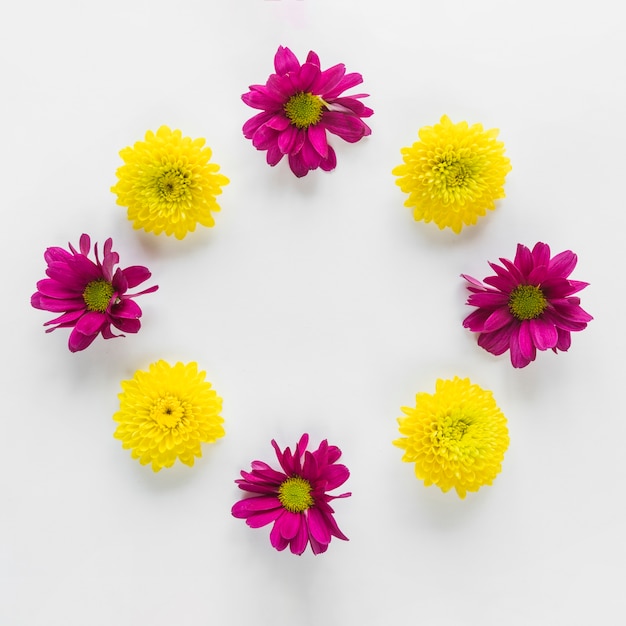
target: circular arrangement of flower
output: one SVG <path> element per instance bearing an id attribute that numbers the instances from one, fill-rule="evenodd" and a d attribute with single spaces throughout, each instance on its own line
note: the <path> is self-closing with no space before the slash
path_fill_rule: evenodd
<path id="1" fill-rule="evenodd" d="M 499 132 L 496 128 L 486 131 L 481 124 L 468 125 L 465 121 L 454 124 L 445 114 L 437 125 L 424 127 L 419 130 L 419 141 L 401 149 L 404 163 L 392 169 L 392 174 L 398 177 L 396 184 L 409 196 L 404 205 L 412 209 L 415 221 L 433 222 L 442 230 L 447 227 L 459 234 L 465 225 L 472 225 L 489 210 L 495 209 L 495 200 L 505 197 L 504 188 L 505 178 L 511 168 L 509 159 L 504 156 L 504 144 L 496 139 Z"/>
<path id="2" fill-rule="evenodd" d="M 349 492 L 335 496 L 328 493 L 343 484 L 349 477 L 349 468 L 336 462 L 341 456 L 341 450 L 336 446 L 332 446 L 324 439 L 315 451 L 307 451 L 309 436 L 305 432 L 298 442 L 293 453 L 289 447 L 282 451 L 273 439 L 272 442 L 281 470 L 276 470 L 263 461 L 252 461 L 251 472 L 241 471 L 242 478 L 235 481 L 241 489 L 253 495 L 237 502 L 232 508 L 232 516 L 244 519 L 249 527 L 258 528 L 273 523 L 270 538 L 271 545 L 280 552 L 289 546 L 291 552 L 298 555 L 303 554 L 308 544 L 315 555 L 327 550 L 333 536 L 339 539 L 348 540 L 336 523 L 333 509 L 329 504 L 333 499 L 351 496 Z"/>
<path id="3" fill-rule="evenodd" d="M 119 263 L 119 255 L 112 250 L 112 238 L 107 239 L 104 244 L 102 262 L 99 257 L 97 242 L 94 246 L 95 262 L 88 258 L 92 242 L 86 233 L 80 237 L 78 251 L 69 243 L 69 251 L 59 247 L 49 247 L 43 255 L 47 264 L 47 278 L 37 282 L 37 291 L 31 296 L 31 305 L 35 308 L 62 314 L 43 325 L 55 325 L 45 332 L 50 332 L 58 328 L 72 328 L 68 342 L 69 349 L 73 352 L 84 350 L 100 335 L 105 339 L 123 336 L 113 334 L 112 326 L 126 333 L 137 333 L 141 326 L 141 309 L 134 300 L 136 296 L 157 291 L 157 285 L 134 294 L 128 293 L 128 289 L 136 287 L 150 278 L 151 274 L 145 266 L 131 266 L 124 269 L 114 267 Z"/>
<path id="4" fill-rule="evenodd" d="M 501 465 L 509 443 L 509 438 L 506 418 L 496 404 L 492 392 L 471 383 L 469 379 L 455 378 L 451 380 L 437 379 L 435 394 L 421 392 L 416 395 L 416 404 L 414 408 L 402 407 L 405 417 L 398 419 L 400 434 L 404 436 L 392 442 L 404 450 L 403 461 L 413 463 L 416 477 L 424 482 L 425 486 L 436 485 L 445 493 L 453 487 L 460 498 L 465 498 L 467 492 L 474 492 L 484 485 L 490 485 L 501 470 Z"/>
<path id="5" fill-rule="evenodd" d="M 193 466 L 196 457 L 202 456 L 201 444 L 214 442 L 224 436 L 223 419 L 220 415 L 222 401 L 205 377 L 205 371 L 199 371 L 196 361 L 185 364 L 179 362 L 172 366 L 163 360 L 150 364 L 148 371 L 137 370 L 132 379 L 120 382 L 123 390 L 119 395 L 120 407 L 113 417 L 118 424 L 114 437 L 122 441 L 123 449 L 131 449 L 131 456 L 144 465 L 151 464 L 153 471 L 158 472 L 164 467 L 171 467 L 177 459 L 186 465 Z"/>
<path id="6" fill-rule="evenodd" d="M 484 279 L 485 285 L 470 276 L 463 274 L 471 293 L 466 304 L 477 307 L 463 322 L 463 326 L 478 334 L 478 345 L 494 355 L 499 355 L 509 350 L 512 366 L 522 369 L 535 359 L 537 350 L 567 351 L 571 344 L 571 332 L 584 330 L 593 317 L 581 308 L 579 297 L 573 295 L 589 285 L 585 282 L 568 279 L 577 262 L 577 257 L 570 249 L 551 257 L 548 244 L 538 242 L 531 250 L 519 243 L 513 262 L 504 258 L 500 258 L 501 265 L 489 263 L 495 274 Z"/>
<path id="7" fill-rule="evenodd" d="M 347 73 L 343 62 L 323 70 L 317 53 L 310 51 L 302 64 L 288 47 L 279 46 L 274 57 L 274 71 L 263 84 L 254 84 L 241 96 L 244 103 L 258 112 L 243 124 L 243 134 L 273 167 L 286 156 L 291 173 L 300 178 L 315 170 L 334 171 L 337 159 L 329 134 L 354 144 L 372 133 L 365 121 L 374 112 L 361 101 L 369 95 L 345 93 L 364 82 L 360 73 Z M 550 246 L 539 241 L 532 249 L 518 243 L 514 259 L 489 264 L 494 273 L 481 281 L 462 273 L 470 293 L 466 303 L 476 309 L 463 320 L 464 327 L 478 334 L 477 345 L 497 356 L 509 351 L 512 366 L 521 369 L 534 361 L 538 350 L 568 351 L 572 332 L 582 331 L 593 318 L 580 305 L 578 294 L 588 283 L 570 279 L 578 258 L 570 249 L 551 257 Z M 398 418 L 400 437 L 393 441 L 425 486 L 436 485 L 444 492 L 454 489 L 460 498 L 495 481 L 509 444 L 507 421 L 490 391 L 459 377 L 437 380 L 434 393 L 417 392 L 415 407 L 401 407 L 405 416 Z M 458 233 L 495 208 L 511 166 L 497 129 L 484 130 L 482 124 L 454 123 L 444 114 L 437 124 L 420 128 L 418 141 L 401 149 L 403 163 L 391 170 L 415 219 Z M 316 449 L 308 450 L 309 435 L 305 432 L 292 450 L 271 441 L 279 467 L 255 459 L 234 483 L 246 494 L 231 507 L 231 514 L 254 529 L 270 525 L 269 540 L 274 549 L 301 555 L 309 548 L 316 555 L 327 551 L 332 539 L 349 540 L 336 523 L 332 500 L 351 496 L 350 492 L 332 495 L 351 475 L 347 467 L 338 462 L 343 452 L 324 438 Z M 221 190 L 229 181 L 211 160 L 212 152 L 203 138 L 193 139 L 164 125 L 119 153 L 124 163 L 116 171 L 117 183 L 111 188 L 135 229 L 182 239 L 199 225 L 212 228 Z M 202 454 L 202 445 L 224 437 L 222 401 L 196 362 L 170 364 L 161 359 L 121 383 L 114 436 L 141 463 L 156 472 L 180 462 L 191 467 Z M 109 339 L 140 331 L 142 311 L 134 299 L 157 290 L 158 285 L 130 293 L 152 276 L 141 264 L 122 268 L 110 237 L 99 250 L 84 233 L 77 248 L 49 247 L 44 254 L 47 277 L 38 281 L 30 305 L 58 315 L 43 326 L 70 329 L 68 345 L 71 352 L 84 351 L 99 336 Z"/>
<path id="8" fill-rule="evenodd" d="M 119 181 L 110 190 L 117 195 L 117 204 L 127 207 L 127 215 L 134 228 L 157 234 L 173 235 L 181 240 L 199 224 L 211 228 L 215 222 L 211 213 L 221 211 L 215 197 L 222 193 L 222 188 L 230 181 L 219 172 L 219 165 L 210 162 L 212 152 L 209 147 L 204 147 L 206 139 L 183 137 L 180 130 L 171 130 L 166 126 L 161 126 L 156 133 L 147 131 L 144 141 L 138 141 L 131 147 L 126 147 L 119 153 L 125 164 L 118 168 L 116 174 Z"/>
<path id="9" fill-rule="evenodd" d="M 321 71 L 320 59 L 315 52 L 310 51 L 303 65 L 289 48 L 280 45 L 274 59 L 275 74 L 270 75 L 265 85 L 251 85 L 242 98 L 247 105 L 262 112 L 252 117 L 243 126 L 243 134 L 258 150 L 267 152 L 266 158 L 269 165 L 276 166 L 286 154 L 292 172 L 298 177 L 304 177 L 310 170 L 321 169 L 329 172 L 336 167 L 336 153 L 327 140 L 327 131 L 350 143 L 354 143 L 371 134 L 371 130 L 363 120 L 374 113 L 360 101 L 368 94 L 343 95 L 344 91 L 364 82 L 360 73 L 346 73 L 345 64 L 338 64 Z"/>

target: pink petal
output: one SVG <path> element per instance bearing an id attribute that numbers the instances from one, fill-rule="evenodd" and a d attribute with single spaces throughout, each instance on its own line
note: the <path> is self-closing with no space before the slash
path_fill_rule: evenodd
<path id="1" fill-rule="evenodd" d="M 131 333 L 133 334 L 138 332 L 141 327 L 141 323 L 139 319 L 130 318 L 130 319 L 121 317 L 119 318 L 111 315 L 111 323 L 117 328 L 123 332 Z"/>
<path id="2" fill-rule="evenodd" d="M 511 323 L 514 319 L 507 306 L 502 306 L 494 311 L 485 321 L 482 330 L 485 332 L 492 332 L 500 329 Z"/>
<path id="3" fill-rule="evenodd" d="M 329 108 L 332 110 L 342 110 L 353 113 L 359 117 L 370 117 L 374 113 L 372 109 L 366 106 L 356 98 L 359 97 L 367 97 L 367 94 L 361 94 L 358 96 L 352 96 L 333 99 L 329 104 Z"/>
<path id="4" fill-rule="evenodd" d="M 348 480 L 350 473 L 347 467 L 341 464 L 328 465 L 323 471 L 322 476 L 327 481 L 326 488 L 327 491 L 331 491 L 340 486 Z"/>
<path id="5" fill-rule="evenodd" d="M 520 325 L 518 329 L 510 334 L 510 356 L 513 367 L 518 368 L 522 368 L 528 365 L 533 360 L 535 348 L 531 341 L 527 330 L 522 332 L 522 325 Z M 533 358 L 529 358 L 523 354 L 521 345 L 523 341 L 524 345 L 524 348 L 530 352 Z M 519 338 L 521 333 L 524 332 L 523 338 Z"/>
<path id="6" fill-rule="evenodd" d="M 84 310 L 74 310 L 66 313 L 52 320 L 45 322 L 43 326 L 53 325 L 51 324 L 57 325 L 61 327 L 73 326 L 77 319 L 81 317 L 84 313 Z M 48 330 L 54 330 L 53 328 Z"/>
<path id="7" fill-rule="evenodd" d="M 284 156 L 284 155 L 280 150 L 277 145 L 272 145 L 268 147 L 266 155 L 266 159 L 267 163 L 271 166 L 275 166 Z"/>
<path id="8" fill-rule="evenodd" d="M 282 106 L 295 92 L 293 84 L 289 77 L 283 75 L 273 74 L 268 78 L 265 89 L 267 93 L 271 98 L 275 99 L 278 107 L 282 108 Z"/>
<path id="9" fill-rule="evenodd" d="M 280 109 L 281 103 L 277 102 L 276 98 L 271 95 L 265 90 L 263 91 L 253 90 L 246 93 L 241 96 L 243 102 L 252 108 L 275 112 Z"/>
<path id="10" fill-rule="evenodd" d="M 242 130 L 244 135 L 247 139 L 251 139 L 258 129 L 269 120 L 274 117 L 275 113 L 271 111 L 262 111 L 251 118 L 243 125 Z"/>
<path id="11" fill-rule="evenodd" d="M 68 339 L 68 347 L 71 352 L 76 352 L 81 351 L 87 348 L 95 339 L 98 335 L 98 332 L 91 335 L 86 335 L 76 331 L 75 327 Z"/>
<path id="12" fill-rule="evenodd" d="M 525 320 L 521 322 L 517 336 L 520 352 L 525 359 L 532 360 L 535 350 L 535 346 L 531 332 L 529 320 Z"/>
<path id="13" fill-rule="evenodd" d="M 50 279 L 43 279 L 38 281 L 36 285 L 38 290 L 42 295 L 57 299 L 74 299 L 78 298 L 82 300 L 82 294 L 84 289 L 75 289 L 69 288 L 65 283 L 61 283 L 56 280 Z"/>
<path id="14" fill-rule="evenodd" d="M 462 326 L 474 332 L 482 332 L 484 328 L 484 324 L 485 322 L 491 314 L 491 309 L 486 309 L 480 308 L 468 315 L 463 321 Z"/>
<path id="15" fill-rule="evenodd" d="M 518 244 L 513 263 L 514 265 L 521 273 L 525 277 L 531 272 L 534 266 L 532 253 L 527 247 L 521 244 Z M 505 260 L 499 259 L 503 262 Z"/>
<path id="16" fill-rule="evenodd" d="M 88 312 L 79 319 L 76 325 L 76 332 L 86 335 L 90 335 L 97 334 L 107 322 L 105 314 L 95 311 Z"/>
<path id="17" fill-rule="evenodd" d="M 290 549 L 293 554 L 300 555 L 304 552 L 308 543 L 308 531 L 306 523 L 301 523 L 298 529 L 296 536 L 291 540 L 290 545 Z"/>
<path id="18" fill-rule="evenodd" d="M 278 131 L 270 128 L 266 125 L 262 125 L 256 132 L 252 138 L 252 145 L 259 150 L 265 150 L 277 144 Z"/>
<path id="19" fill-rule="evenodd" d="M 363 82 L 362 74 L 356 73 L 350 73 L 345 75 L 335 87 L 324 94 L 326 99 L 331 99 L 335 98 L 348 89 L 359 84 Z"/>
<path id="20" fill-rule="evenodd" d="M 525 282 L 525 275 L 519 268 L 516 264 L 511 263 L 508 259 L 501 258 L 499 259 L 514 280 L 514 284 L 515 286 L 521 283 Z M 499 266 L 489 263 L 491 265 L 498 275 L 502 275 Z M 523 245 L 522 248 L 526 248 Z M 486 278 L 484 282 L 487 282 Z M 529 255 L 530 258 L 530 252 Z"/>
<path id="21" fill-rule="evenodd" d="M 546 244 L 541 242 L 537 242 L 533 248 L 532 252 L 532 256 L 534 261 L 534 266 L 539 266 L 543 265 L 547 267 L 550 262 L 550 247 Z"/>
<path id="22" fill-rule="evenodd" d="M 571 344 L 571 335 L 569 331 L 563 330 L 561 328 L 557 328 L 558 335 L 558 339 L 556 347 L 552 349 L 556 352 L 557 349 L 562 351 L 566 351 L 570 348 Z"/>
<path id="23" fill-rule="evenodd" d="M 138 319 L 142 314 L 141 308 L 132 299 L 124 298 L 118 303 L 113 305 L 110 310 L 110 315 L 119 318 Z"/>
<path id="24" fill-rule="evenodd" d="M 272 118 L 267 121 L 266 125 L 271 128 L 277 131 L 282 131 L 286 129 L 290 124 L 289 119 L 282 113 L 274 114 Z"/>
<path id="25" fill-rule="evenodd" d="M 550 260 L 549 266 L 550 274 L 565 278 L 569 276 L 577 264 L 577 255 L 570 250 L 566 250 L 558 254 Z"/>
<path id="26" fill-rule="evenodd" d="M 301 153 L 294 154 L 289 154 L 288 156 L 289 164 L 290 168 L 295 175 L 299 178 L 306 176 L 310 170 L 309 169 L 304 162 Z"/>
<path id="27" fill-rule="evenodd" d="M 330 530 L 326 524 L 325 519 L 322 515 L 319 510 L 314 507 L 307 510 L 308 516 L 308 523 L 310 534 L 321 544 L 328 544 L 331 539 L 331 534 Z"/>
<path id="28" fill-rule="evenodd" d="M 308 56 L 307 54 L 306 62 L 315 65 L 319 68 L 320 66 L 320 60 L 318 54 L 313 51 L 309 51 Z"/>
<path id="29" fill-rule="evenodd" d="M 90 237 L 86 234 L 82 234 L 80 238 L 79 245 L 80 253 L 87 257 L 90 249 Z"/>
<path id="30" fill-rule="evenodd" d="M 241 500 L 234 504 L 231 510 L 232 515 L 237 518 L 246 518 L 260 511 L 268 511 L 278 508 L 282 510 L 282 506 L 277 496 L 257 496 Z"/>
<path id="31" fill-rule="evenodd" d="M 139 285 L 147 280 L 151 277 L 151 273 L 146 267 L 142 266 L 131 266 L 123 269 L 123 274 L 126 280 L 128 288 L 132 288 Z"/>
<path id="32" fill-rule="evenodd" d="M 478 340 L 478 345 L 492 354 L 497 355 L 501 355 L 509 349 L 510 345 L 510 340 L 511 334 L 516 332 L 516 323 L 512 323 L 511 325 L 490 333 L 480 333 Z"/>
<path id="33" fill-rule="evenodd" d="M 340 63 L 325 70 L 318 75 L 316 80 L 312 87 L 311 91 L 316 94 L 320 94 L 323 98 L 328 93 L 332 93 L 332 90 L 338 86 L 345 74 L 345 64 Z"/>
<path id="34" fill-rule="evenodd" d="M 312 91 L 311 87 L 320 75 L 320 71 L 319 67 L 307 62 L 302 65 L 298 74 L 290 77 L 294 85 L 298 91 L 308 92 Z"/>
<path id="35" fill-rule="evenodd" d="M 489 291 L 484 291 L 480 293 L 475 293 L 469 296 L 467 302 L 468 305 L 479 307 L 494 308 L 504 307 L 508 305 L 509 296 L 501 292 Z"/>
<path id="36" fill-rule="evenodd" d="M 246 524 L 251 528 L 259 528 L 273 522 L 282 515 L 284 509 L 278 508 L 275 509 L 263 511 L 252 514 L 246 518 Z"/>
<path id="37" fill-rule="evenodd" d="M 328 155 L 328 145 L 325 127 L 320 124 L 316 124 L 309 127 L 307 131 L 308 138 L 312 146 L 321 157 L 325 159 Z"/>
<path id="38" fill-rule="evenodd" d="M 325 171 L 331 171 L 336 168 L 337 163 L 336 154 L 333 148 L 329 144 L 328 149 L 328 154 L 326 159 L 323 158 L 320 163 L 320 168 Z"/>
<path id="39" fill-rule="evenodd" d="M 270 532 L 270 541 L 272 546 L 278 551 L 282 551 L 289 545 L 289 541 L 282 536 L 280 532 L 280 527 L 277 520 L 274 524 Z"/>
<path id="40" fill-rule="evenodd" d="M 556 346 L 558 339 L 558 333 L 555 326 L 540 318 L 530 319 L 529 322 L 530 334 L 535 346 L 540 350 L 545 350 Z"/>
<path id="41" fill-rule="evenodd" d="M 350 143 L 355 143 L 365 136 L 371 134 L 369 127 L 359 118 L 355 116 L 331 111 L 325 111 L 322 116 L 321 124 L 322 122 L 328 131 L 339 136 L 346 141 Z"/>
<path id="42" fill-rule="evenodd" d="M 300 530 L 300 526 L 305 524 L 302 513 L 296 513 L 286 510 L 285 510 L 278 521 L 277 519 L 276 525 L 281 536 L 288 540 L 292 540 Z"/>
<path id="43" fill-rule="evenodd" d="M 300 65 L 294 53 L 287 47 L 279 46 L 274 58 L 274 65 L 276 73 L 282 75 L 299 69 Z"/>
<path id="44" fill-rule="evenodd" d="M 300 131 L 296 126 L 290 124 L 286 129 L 278 134 L 278 148 L 285 154 L 291 154 L 296 151 L 295 147 L 297 143 L 298 135 Z"/>
<path id="45" fill-rule="evenodd" d="M 317 151 L 316 151 L 309 140 L 305 140 L 300 153 L 305 167 L 309 170 L 313 170 L 318 168 L 321 161 L 321 157 Z"/>
<path id="46" fill-rule="evenodd" d="M 73 310 L 85 310 L 85 303 L 82 298 L 68 299 L 63 299 L 49 298 L 37 292 L 31 296 L 31 305 L 35 308 L 52 312 L 65 312 Z"/>

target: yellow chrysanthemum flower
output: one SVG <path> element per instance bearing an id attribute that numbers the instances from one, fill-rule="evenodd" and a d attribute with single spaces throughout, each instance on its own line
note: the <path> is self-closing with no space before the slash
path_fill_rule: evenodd
<path id="1" fill-rule="evenodd" d="M 427 486 L 435 484 L 445 492 L 454 486 L 460 498 L 465 498 L 467 491 L 474 492 L 484 485 L 490 485 L 501 470 L 501 464 L 509 443 L 509 438 L 506 419 L 496 404 L 491 391 L 485 390 L 466 379 L 456 377 L 452 380 L 437 379 L 435 394 L 417 393 L 415 408 L 401 407 L 407 417 L 399 418 L 399 432 L 406 437 L 395 440 L 393 444 L 405 450 L 402 461 L 415 463 L 415 475 Z"/>
<path id="2" fill-rule="evenodd" d="M 148 130 L 143 141 L 136 142 L 134 146 L 123 149 L 120 154 L 125 164 L 117 169 L 118 183 L 110 189 L 117 195 L 117 204 L 128 208 L 127 214 L 135 229 L 143 228 L 146 232 L 173 234 L 178 239 L 183 239 L 189 231 L 194 231 L 197 223 L 211 228 L 214 224 L 212 213 L 221 210 L 215 198 L 229 181 L 226 177 L 217 173 L 220 165 L 209 163 L 212 153 L 209 147 L 203 148 L 206 140 L 202 138 L 194 139 L 183 137 L 180 130 L 171 131 L 167 126 L 161 126 L 156 133 Z"/>
<path id="3" fill-rule="evenodd" d="M 201 443 L 213 442 L 225 434 L 222 424 L 224 420 L 219 416 L 223 402 L 206 380 L 204 371 L 199 372 L 196 361 L 185 364 L 178 362 L 173 367 L 162 360 L 150 365 L 148 371 L 137 371 L 132 379 L 121 382 L 123 392 L 119 394 L 120 410 L 112 417 L 119 424 L 113 436 L 122 441 L 124 449 L 131 449 L 132 457 L 137 459 L 144 465 L 151 463 L 155 473 L 164 467 L 171 467 L 177 458 L 183 463 L 192 466 L 195 458 L 202 456 Z"/>
<path id="4" fill-rule="evenodd" d="M 505 197 L 504 188 L 505 177 L 511 169 L 510 161 L 504 154 L 504 144 L 496 140 L 498 129 L 484 130 L 481 124 L 469 125 L 464 121 L 454 125 L 445 114 L 437 125 L 420 128 L 419 133 L 420 141 L 401 149 L 404 163 L 394 168 L 392 174 L 399 177 L 396 183 L 409 197 L 404 204 L 413 210 L 415 221 L 435 222 L 440 229 L 448 227 L 458 234 L 465 225 L 474 225 L 478 217 L 495 208 L 495 200 Z"/>

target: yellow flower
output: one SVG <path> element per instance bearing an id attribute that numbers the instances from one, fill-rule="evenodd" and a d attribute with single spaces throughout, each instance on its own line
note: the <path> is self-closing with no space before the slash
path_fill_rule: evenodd
<path id="1" fill-rule="evenodd" d="M 215 198 L 229 181 L 226 177 L 217 173 L 220 165 L 209 163 L 212 153 L 209 147 L 203 148 L 206 139 L 200 138 L 194 140 L 183 136 L 180 130 L 171 131 L 167 126 L 161 126 L 156 133 L 149 131 L 145 134 L 145 141 L 136 142 L 133 147 L 126 147 L 119 153 L 125 164 L 117 169 L 118 183 L 110 189 L 117 195 L 117 204 L 128 208 L 127 214 L 135 229 L 143 228 L 147 232 L 174 234 L 177 239 L 183 239 L 189 231 L 194 231 L 197 223 L 211 228 L 215 223 L 211 213 L 221 210 Z"/>
<path id="2" fill-rule="evenodd" d="M 440 229 L 448 227 L 458 234 L 464 225 L 474 225 L 478 217 L 495 208 L 495 200 L 505 197 L 504 188 L 505 177 L 511 168 L 509 159 L 504 156 L 504 144 L 496 140 L 498 129 L 484 130 L 480 123 L 470 127 L 466 121 L 455 124 L 444 114 L 439 123 L 419 130 L 420 141 L 401 149 L 404 163 L 394 168 L 392 174 L 399 177 L 396 183 L 409 196 L 404 205 L 413 209 L 413 215 L 416 221 L 435 222 Z"/>
<path id="3" fill-rule="evenodd" d="M 491 391 L 485 390 L 466 379 L 456 377 L 452 380 L 437 379 L 435 394 L 417 393 L 415 408 L 401 407 L 407 417 L 398 418 L 399 431 L 404 436 L 392 443 L 405 450 L 402 461 L 415 463 L 415 475 L 427 486 L 434 484 L 446 492 L 454 486 L 460 498 L 465 498 L 467 491 L 477 491 L 482 486 L 491 484 L 501 469 L 501 464 L 509 443 L 509 438 L 506 419 L 496 404 Z"/>
<path id="4" fill-rule="evenodd" d="M 153 471 L 157 472 L 163 467 L 171 467 L 177 458 L 183 463 L 192 466 L 195 458 L 202 456 L 201 443 L 213 442 L 225 434 L 222 424 L 224 420 L 220 415 L 222 400 L 205 379 L 205 371 L 199 372 L 196 361 L 185 364 L 178 362 L 173 367 L 162 360 L 150 365 L 148 371 L 137 371 L 132 379 L 121 382 L 123 392 L 119 394 L 120 410 L 112 417 L 119 424 L 113 436 L 122 441 L 124 449 L 131 449 L 131 456 L 144 465 L 151 463 Z"/>

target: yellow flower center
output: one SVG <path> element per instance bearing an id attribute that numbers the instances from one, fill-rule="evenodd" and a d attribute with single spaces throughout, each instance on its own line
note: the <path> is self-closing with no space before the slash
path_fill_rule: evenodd
<path id="1" fill-rule="evenodd" d="M 324 103 L 321 98 L 310 93 L 300 92 L 290 97 L 284 106 L 285 113 L 293 125 L 299 128 L 306 128 L 319 122 L 322 115 L 322 110 Z"/>
<path id="2" fill-rule="evenodd" d="M 433 424 L 430 436 L 431 442 L 439 451 L 452 460 L 458 460 L 470 456 L 475 447 L 474 441 L 464 441 L 464 436 L 471 427 L 472 419 L 465 415 L 458 415 L 444 414 L 437 422 Z"/>
<path id="3" fill-rule="evenodd" d="M 547 306 L 547 301 L 540 288 L 533 285 L 519 285 L 511 292 L 508 303 L 509 311 L 519 320 L 523 320 L 534 319 L 541 315 Z"/>
<path id="4" fill-rule="evenodd" d="M 158 194 L 163 201 L 170 202 L 177 202 L 187 197 L 190 184 L 191 184 L 191 175 L 189 171 L 179 166 L 173 166 L 168 164 L 162 170 L 156 180 L 156 189 Z"/>
<path id="5" fill-rule="evenodd" d="M 167 395 L 159 398 L 151 408 L 150 415 L 152 419 L 165 428 L 175 428 L 186 414 L 186 403 L 180 401 L 177 397 L 171 395 Z"/>
<path id="6" fill-rule="evenodd" d="M 465 190 L 477 184 L 478 159 L 466 148 L 456 150 L 450 147 L 445 150 L 437 153 L 430 161 L 430 173 L 428 183 L 437 190 L 445 202 L 458 201 Z"/>
<path id="7" fill-rule="evenodd" d="M 83 298 L 88 310 L 90 311 L 105 312 L 108 306 L 114 291 L 112 284 L 103 279 L 98 279 L 88 283 L 83 292 Z"/>
<path id="8" fill-rule="evenodd" d="M 296 513 L 304 511 L 313 505 L 314 501 L 310 494 L 311 490 L 311 486 L 308 481 L 300 477 L 290 477 L 279 486 L 278 493 L 278 498 L 285 509 Z"/>

